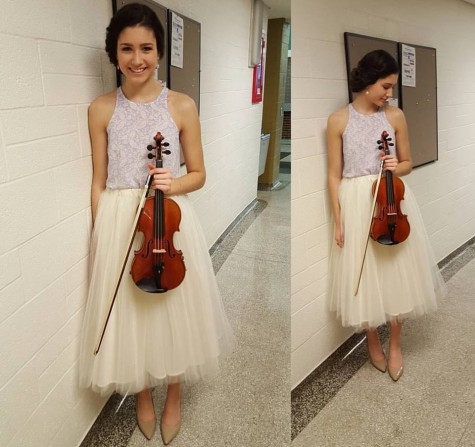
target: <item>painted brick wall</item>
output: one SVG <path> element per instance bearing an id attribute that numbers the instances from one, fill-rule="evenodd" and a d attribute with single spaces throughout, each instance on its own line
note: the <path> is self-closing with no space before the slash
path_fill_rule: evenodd
<path id="1" fill-rule="evenodd" d="M 94 97 L 115 87 L 115 73 L 103 50 L 104 33 L 112 11 L 111 0 L 63 1 L 59 0 L 11 2 L 2 0 L 0 20 L 0 199 L 0 335 L 0 446 L 78 446 L 105 401 L 77 387 L 78 339 L 87 290 L 88 248 L 91 224 L 90 211 L 91 152 L 87 126 L 87 106 Z M 251 105 L 252 70 L 247 67 L 251 1 L 188 2 L 172 0 L 161 3 L 202 23 L 202 79 L 201 116 L 208 178 L 205 188 L 192 195 L 210 247 L 236 217 L 256 196 L 262 105 Z"/>
<path id="2" fill-rule="evenodd" d="M 347 87 L 343 35 L 345 31 L 428 46 L 437 47 L 438 81 L 439 159 L 437 163 L 416 169 L 407 179 L 417 197 L 437 259 L 443 258 L 475 235 L 475 88 L 473 82 L 475 67 L 475 49 L 472 43 L 475 38 L 475 7 L 461 1 L 432 0 L 429 9 L 425 0 L 408 0 L 375 2 L 371 0 L 337 0 L 333 2 L 305 0 L 293 0 L 292 5 L 293 52 L 292 93 L 292 278 L 292 386 L 294 387 L 333 352 L 352 332 L 341 328 L 335 317 L 326 310 L 325 296 L 328 254 L 330 209 L 327 197 L 325 128 L 328 115 L 347 103 Z"/>

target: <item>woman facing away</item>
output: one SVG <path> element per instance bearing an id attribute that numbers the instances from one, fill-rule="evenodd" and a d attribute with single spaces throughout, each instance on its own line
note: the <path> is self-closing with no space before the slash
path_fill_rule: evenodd
<path id="1" fill-rule="evenodd" d="M 180 387 L 181 382 L 193 383 L 216 372 L 218 356 L 231 347 L 233 335 L 226 317 L 201 227 L 186 194 L 202 187 L 206 181 L 199 120 L 194 102 L 186 95 L 171 91 L 162 83 L 155 80 L 154 73 L 164 49 L 163 28 L 154 12 L 144 5 L 130 4 L 117 11 L 107 28 L 106 49 L 111 61 L 123 75 L 123 82 L 120 88 L 94 100 L 89 109 L 89 126 L 92 149 L 93 171 L 91 194 L 93 225 L 90 284 L 83 326 L 80 356 L 80 384 L 102 394 L 120 393 L 124 395 L 136 393 L 138 426 L 149 440 L 155 432 L 156 420 L 150 388 L 162 384 L 167 384 L 167 395 L 160 426 L 164 443 L 168 445 L 178 432 L 181 420 Z M 181 209 L 180 231 L 174 233 L 174 246 L 183 252 L 186 268 L 184 280 L 177 288 L 163 293 L 146 293 L 136 286 L 129 273 L 133 255 L 129 256 L 124 275 L 100 350 L 95 357 L 94 352 L 117 282 L 138 206 L 148 174 L 153 175 L 152 188 L 172 197 Z M 169 144 L 170 155 L 164 155 L 163 169 L 149 162 L 147 148 L 159 130 Z M 180 176 L 180 145 L 183 151 L 187 174 Z"/>
<path id="2" fill-rule="evenodd" d="M 369 241 L 358 292 L 355 297 L 355 292 L 368 235 L 368 226 L 371 213 L 373 183 L 377 177 L 381 158 L 384 162 L 384 171 L 391 171 L 397 178 L 409 174 L 412 169 L 412 165 L 407 126 L 403 112 L 399 108 L 388 105 L 387 100 L 391 97 L 399 76 L 399 68 L 395 59 L 384 50 L 376 50 L 365 55 L 351 73 L 349 86 L 357 95 L 353 102 L 329 116 L 327 130 L 328 158 L 328 187 L 334 222 L 334 242 L 330 250 L 328 294 L 330 309 L 336 311 L 344 326 L 351 326 L 358 330 L 366 330 L 370 363 L 381 372 L 388 370 L 391 378 L 396 382 L 403 374 L 403 360 L 401 348 L 401 331 L 403 320 L 409 317 L 417 317 L 435 309 L 437 298 L 445 291 L 445 285 L 435 262 L 417 203 L 410 189 L 405 185 L 403 209 L 410 223 L 410 235 L 404 242 L 390 246 Z M 390 334 L 388 358 L 387 360 L 377 333 L 377 327 L 390 321 Z M 383 131 L 387 131 L 395 144 L 391 147 L 389 156 L 377 148 Z"/>

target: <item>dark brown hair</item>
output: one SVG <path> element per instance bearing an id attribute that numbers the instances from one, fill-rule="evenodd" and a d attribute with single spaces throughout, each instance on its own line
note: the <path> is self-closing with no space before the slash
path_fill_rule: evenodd
<path id="1" fill-rule="evenodd" d="M 144 5 L 136 3 L 131 3 L 118 10 L 111 20 L 106 32 L 105 48 L 110 60 L 112 64 L 118 65 L 117 52 L 117 45 L 119 36 L 123 29 L 127 27 L 142 26 L 153 31 L 156 39 L 157 49 L 160 58 L 164 52 L 164 30 L 158 18 L 152 9 Z"/>
<path id="2" fill-rule="evenodd" d="M 357 66 L 351 70 L 349 83 L 352 92 L 360 92 L 368 86 L 376 83 L 378 79 L 384 78 L 392 74 L 399 74 L 399 66 L 397 61 L 387 52 L 383 50 L 375 50 L 368 53 L 359 61 Z"/>

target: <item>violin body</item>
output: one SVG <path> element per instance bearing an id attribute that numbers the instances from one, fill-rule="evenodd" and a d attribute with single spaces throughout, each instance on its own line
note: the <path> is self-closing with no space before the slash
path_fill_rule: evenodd
<path id="1" fill-rule="evenodd" d="M 141 248 L 135 251 L 135 255 L 131 269 L 132 278 L 136 285 L 142 290 L 149 293 L 163 293 L 180 285 L 184 278 L 186 270 L 182 252 L 173 246 L 173 234 L 180 229 L 181 211 L 177 203 L 169 198 L 165 198 L 163 191 L 157 189 L 153 197 L 147 197 L 137 224 L 137 233 L 143 233 L 144 239 Z M 150 152 L 148 158 L 156 158 L 156 167 L 161 168 L 163 164 L 162 154 L 170 154 L 170 150 L 163 150 L 162 145 L 167 147 L 169 143 L 162 143 L 164 138 L 159 131 L 154 138 L 156 144 L 155 148 L 151 145 L 146 148 L 150 151 L 155 150 L 155 156 Z"/>
<path id="2" fill-rule="evenodd" d="M 400 203 L 404 198 L 404 193 L 405 189 L 404 184 L 398 177 L 391 176 L 390 180 L 393 184 L 388 184 L 388 177 L 381 178 L 380 186 L 377 192 L 376 200 L 378 208 L 372 222 L 371 231 L 370 236 L 376 241 L 385 245 L 394 245 L 405 241 L 409 235 L 410 231 L 410 225 L 406 215 L 402 213 Z M 373 196 L 375 193 L 376 183 L 374 183 L 372 188 Z"/>
<path id="3" fill-rule="evenodd" d="M 181 219 L 181 211 L 176 202 L 169 198 L 163 198 L 163 213 L 164 221 L 163 234 L 155 239 L 154 220 L 155 197 L 148 197 L 146 201 L 143 211 L 140 217 L 137 232 L 142 232 L 144 239 L 141 247 L 134 252 L 135 256 L 132 264 L 131 273 L 133 280 L 139 288 L 146 292 L 153 293 L 161 293 L 179 286 L 184 279 L 186 270 L 182 251 L 174 248 L 173 241 L 174 232 L 179 231 L 179 226 Z"/>

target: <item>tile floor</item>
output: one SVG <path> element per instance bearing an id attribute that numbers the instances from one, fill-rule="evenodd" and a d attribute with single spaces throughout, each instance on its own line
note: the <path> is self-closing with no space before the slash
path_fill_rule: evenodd
<path id="1" fill-rule="evenodd" d="M 437 312 L 420 319 L 406 322 L 403 331 L 403 344 L 405 357 L 405 371 L 399 382 L 393 383 L 387 374 L 382 374 L 373 368 L 367 361 L 320 411 L 292 442 L 292 447 L 386 447 L 462 447 L 475 446 L 475 292 L 475 251 L 473 245 L 446 267 L 445 277 L 448 282 L 448 295 L 441 303 Z"/>
<path id="2" fill-rule="evenodd" d="M 201 447 L 290 446 L 290 411 L 289 400 L 290 366 L 290 249 L 290 176 L 282 174 L 281 185 L 277 191 L 258 191 L 260 213 L 256 216 L 246 217 L 224 240 L 214 255 L 218 281 L 228 315 L 236 337 L 235 351 L 222 360 L 220 376 L 214 381 L 195 385 L 184 389 L 182 429 L 172 445 L 176 447 Z M 147 441 L 135 426 L 134 398 L 129 396 L 117 415 L 112 415 L 120 400 L 116 395 L 103 416 L 104 421 L 99 420 L 95 428 L 85 440 L 80 447 L 102 446 L 106 447 L 163 445 L 158 430 L 152 441 Z M 164 388 L 154 390 L 154 401 L 158 416 L 164 403 Z"/>

